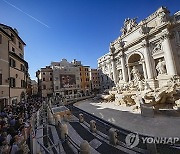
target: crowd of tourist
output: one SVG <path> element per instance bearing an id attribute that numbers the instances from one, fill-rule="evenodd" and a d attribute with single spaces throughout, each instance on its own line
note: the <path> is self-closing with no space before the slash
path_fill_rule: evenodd
<path id="1" fill-rule="evenodd" d="M 38 110 L 41 105 L 41 98 L 31 98 L 29 99 L 21 102 L 17 104 L 8 105 L 4 107 L 2 111 L 0 111 L 0 154 L 24 154 L 29 153 L 29 136 L 31 127 L 30 120 L 31 117 L 33 113 L 34 113 Z"/>

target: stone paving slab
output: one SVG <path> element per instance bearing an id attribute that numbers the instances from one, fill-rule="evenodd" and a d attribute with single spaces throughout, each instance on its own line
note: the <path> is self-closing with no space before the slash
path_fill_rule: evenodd
<path id="1" fill-rule="evenodd" d="M 96 149 L 103 143 L 99 141 L 100 140 L 94 139 L 93 140 L 89 142 L 90 146 L 94 148 L 95 149 Z"/>
<path id="2" fill-rule="evenodd" d="M 87 100 L 79 102 L 78 102 L 75 106 L 87 112 L 105 120 L 118 126 L 124 129 L 125 129 L 138 133 L 151 136 L 166 137 L 180 137 L 180 132 L 179 134 L 180 126 L 180 117 L 155 116 L 154 118 L 147 117 L 143 117 L 138 113 L 133 113 L 126 111 L 122 111 L 118 109 L 118 106 L 112 106 L 112 104 L 108 103 L 105 105 L 98 103 L 98 105 L 95 105 L 97 104 L 90 101 L 92 100 Z"/>

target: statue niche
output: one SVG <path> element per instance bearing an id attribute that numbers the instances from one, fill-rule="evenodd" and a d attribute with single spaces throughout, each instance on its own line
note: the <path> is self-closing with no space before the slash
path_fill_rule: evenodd
<path id="1" fill-rule="evenodd" d="M 136 54 L 132 54 L 128 60 L 129 70 L 129 87 L 130 89 L 139 90 L 137 89 L 142 90 L 144 87 L 144 82 L 142 80 L 144 79 L 143 70 L 141 59 L 141 56 L 139 54 L 135 53 Z"/>
<path id="2" fill-rule="evenodd" d="M 164 60 L 160 59 L 159 58 L 157 65 L 156 66 L 157 74 L 159 75 L 166 74 L 167 73 L 166 68 L 166 64 Z"/>

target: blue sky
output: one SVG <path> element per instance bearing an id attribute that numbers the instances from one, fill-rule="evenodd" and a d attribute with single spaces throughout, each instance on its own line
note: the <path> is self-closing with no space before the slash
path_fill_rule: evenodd
<path id="1" fill-rule="evenodd" d="M 32 79 L 35 79 L 35 72 L 42 67 L 49 65 L 53 61 L 60 61 L 63 57 L 70 61 L 74 59 L 81 60 L 84 65 L 89 65 L 93 68 L 97 68 L 97 59 L 109 51 L 109 43 L 115 39 L 120 35 L 120 28 L 122 27 L 124 19 L 128 17 L 133 18 L 138 16 L 138 22 L 151 14 L 161 6 L 167 6 L 171 13 L 174 13 L 180 9 L 180 0 L 28 0 L 5 0 L 0 0 L 0 22 L 18 29 L 20 37 L 24 40 L 27 45 L 25 48 L 25 59 L 29 64 L 29 72 Z M 12 5 L 6 3 L 8 2 L 12 4 Z"/>

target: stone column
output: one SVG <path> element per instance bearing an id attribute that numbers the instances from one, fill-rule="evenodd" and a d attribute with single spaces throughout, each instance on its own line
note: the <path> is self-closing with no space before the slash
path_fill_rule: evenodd
<path id="1" fill-rule="evenodd" d="M 130 70 L 130 66 L 129 65 L 127 66 L 128 72 L 129 81 L 131 81 L 131 75 Z"/>
<path id="2" fill-rule="evenodd" d="M 163 30 L 163 34 L 164 33 L 162 37 L 163 42 L 162 40 L 162 42 L 163 50 L 165 54 L 165 58 L 167 71 L 168 75 L 176 75 L 177 73 L 176 65 L 175 64 L 175 60 L 172 49 L 170 41 L 169 37 L 170 39 L 170 31 L 169 33 L 168 29 L 164 29 L 166 30 Z"/>
<path id="3" fill-rule="evenodd" d="M 144 68 L 142 69 L 147 71 L 147 77 L 148 79 L 152 79 L 154 76 L 152 67 L 151 58 L 151 57 L 148 44 L 145 40 L 142 45 L 143 48 L 144 46 L 144 51 L 145 65 L 145 70 Z"/>
<path id="4" fill-rule="evenodd" d="M 126 65 L 125 67 L 125 62 L 123 52 L 120 56 L 121 63 L 122 69 L 123 79 L 126 83 L 128 81 L 127 70 Z"/>
<path id="5" fill-rule="evenodd" d="M 143 70 L 144 74 L 144 78 L 147 79 L 148 78 L 146 68 L 147 70 L 146 64 L 145 66 L 145 61 L 142 61 Z"/>
<path id="6" fill-rule="evenodd" d="M 111 61 L 107 61 L 109 62 L 107 64 L 109 77 L 111 77 L 111 71 L 110 64 L 111 66 Z"/>
<path id="7" fill-rule="evenodd" d="M 113 57 L 111 57 L 111 61 L 113 72 L 113 78 L 115 85 L 117 82 L 116 69 L 115 61 Z"/>

